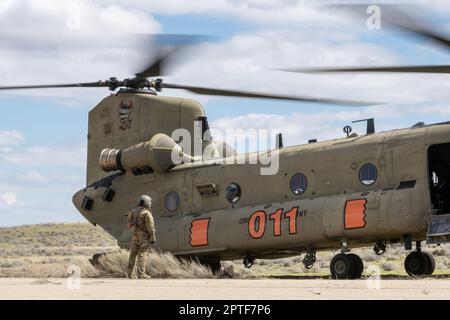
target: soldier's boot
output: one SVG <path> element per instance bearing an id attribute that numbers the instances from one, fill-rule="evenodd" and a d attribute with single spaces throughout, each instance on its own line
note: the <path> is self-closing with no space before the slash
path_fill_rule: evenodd
<path id="1" fill-rule="evenodd" d="M 131 268 L 129 267 L 126 273 L 126 277 L 129 279 L 137 279 L 136 274 L 132 271 L 134 271 L 134 268 Z"/>
<path id="2" fill-rule="evenodd" d="M 146 273 L 146 266 L 149 253 L 148 254 L 148 249 L 144 250 L 142 250 L 138 253 L 137 258 L 137 266 L 136 264 L 137 269 L 137 273 L 139 278 L 142 279 L 149 279 L 152 277 L 147 274 Z"/>

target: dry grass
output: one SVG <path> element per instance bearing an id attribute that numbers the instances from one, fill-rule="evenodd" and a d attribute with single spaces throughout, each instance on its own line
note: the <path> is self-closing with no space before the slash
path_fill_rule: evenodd
<path id="1" fill-rule="evenodd" d="M 100 228 L 96 228 L 86 223 L 77 223 L 73 224 L 52 224 L 25 226 L 13 228 L 0 228 L 0 277 L 53 278 L 67 277 L 74 266 L 80 270 L 80 276 L 89 278 L 104 277 L 125 277 L 127 271 L 129 252 L 118 247 L 115 239 L 110 236 Z M 174 255 L 167 253 L 152 252 L 149 256 L 147 273 L 155 278 L 255 278 L 259 276 L 243 267 L 224 263 L 224 269 L 221 273 L 214 275 L 210 269 L 194 260 L 177 259 Z M 107 253 L 100 257 L 97 266 L 93 267 L 89 260 L 96 253 Z"/>
<path id="2" fill-rule="evenodd" d="M 218 274 L 213 274 L 210 268 L 202 264 L 195 260 L 187 259 L 178 259 L 173 254 L 157 252 L 153 251 L 148 257 L 147 274 L 154 278 L 206 279 L 221 278 L 257 278 L 258 276 L 254 273 L 241 267 L 236 268 L 233 264 L 225 264 L 223 270 Z M 127 269 L 129 253 L 125 249 L 120 251 L 102 256 L 99 259 L 97 267 L 100 276 L 121 277 L 125 277 Z"/>
<path id="3" fill-rule="evenodd" d="M 128 251 L 119 249 L 115 240 L 100 228 L 84 223 L 70 224 L 37 225 L 12 228 L 0 228 L 0 277 L 55 278 L 68 277 L 68 267 L 75 266 L 80 269 L 81 277 L 125 277 L 126 270 L 128 263 Z M 188 260 L 179 260 L 171 254 L 154 252 L 149 256 L 148 273 L 155 278 L 252 278 L 278 276 L 313 277 L 320 276 L 329 277 L 329 265 L 332 258 L 337 252 L 327 251 L 317 253 L 317 261 L 313 268 L 308 271 L 302 264 L 303 256 L 298 256 L 273 260 L 258 259 L 251 270 L 243 268 L 242 261 L 223 262 L 223 272 L 214 276 L 210 269 L 196 261 Z M 402 266 L 407 253 L 399 246 L 389 246 L 388 251 L 382 256 L 376 256 L 371 248 L 366 248 L 351 250 L 362 258 L 366 267 L 373 265 L 380 267 L 383 275 L 407 276 Z M 428 250 L 434 254 L 437 264 L 437 275 L 450 274 L 450 246 L 432 247 L 428 248 L 423 250 Z M 107 252 L 99 260 L 99 264 L 94 268 L 89 261 L 93 254 Z"/>

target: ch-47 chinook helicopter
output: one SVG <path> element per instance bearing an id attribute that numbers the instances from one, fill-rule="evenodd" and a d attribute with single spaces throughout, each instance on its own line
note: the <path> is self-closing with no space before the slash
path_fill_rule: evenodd
<path id="1" fill-rule="evenodd" d="M 280 138 L 276 149 L 265 153 L 276 153 L 279 158 L 279 172 L 273 175 L 260 175 L 262 165 L 230 163 L 218 160 L 227 157 L 249 157 L 248 153 L 238 155 L 229 147 L 218 144 L 208 133 L 208 122 L 202 106 L 194 100 L 156 95 L 164 88 L 183 89 L 199 94 L 255 98 L 281 99 L 307 102 L 349 105 L 368 105 L 362 102 L 266 94 L 169 84 L 159 79 L 149 80 L 160 75 L 165 58 L 161 58 L 134 78 L 121 81 L 114 78 L 106 81 L 60 85 L 1 87 L 7 89 L 57 88 L 64 87 L 106 87 L 117 92 L 107 97 L 89 112 L 87 164 L 87 185 L 73 196 L 74 205 L 88 221 L 101 227 L 116 238 L 121 247 L 126 248 L 131 244 L 131 236 L 126 224 L 125 212 L 135 206 L 140 195 L 145 194 L 152 196 L 157 236 L 157 248 L 174 253 L 178 257 L 196 258 L 215 269 L 220 268 L 220 261 L 242 259 L 246 267 L 250 267 L 256 258 L 278 258 L 305 253 L 304 263 L 307 268 L 313 267 L 317 251 L 332 249 L 342 250 L 331 261 L 330 270 L 334 279 L 361 278 L 364 263 L 358 256 L 350 252 L 351 248 L 373 245 L 376 254 L 384 254 L 388 243 L 404 243 L 405 250 L 412 250 L 414 241 L 417 247 L 405 259 L 405 270 L 412 275 L 428 275 L 433 273 L 435 266 L 433 255 L 421 250 L 421 241 L 435 244 L 450 242 L 450 122 L 431 125 L 418 124 L 410 128 L 375 133 L 373 120 L 368 120 L 367 135 L 348 135 L 344 138 L 283 148 Z M 173 132 L 182 128 L 189 132 L 191 145 L 200 144 L 202 153 L 210 147 L 211 157 L 201 159 L 180 146 L 183 141 L 172 139 Z M 428 66 L 421 69 L 429 72 Z"/>

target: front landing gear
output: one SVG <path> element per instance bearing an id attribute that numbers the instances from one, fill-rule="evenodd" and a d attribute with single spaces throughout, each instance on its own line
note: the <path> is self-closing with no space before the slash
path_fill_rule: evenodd
<path id="1" fill-rule="evenodd" d="M 351 254 L 344 254 L 342 253 L 335 256 L 332 260 L 330 264 L 330 268 L 331 274 L 334 279 L 357 279 L 361 278 L 364 268 L 363 263 L 360 257 L 355 254 L 349 253 Z"/>
<path id="2" fill-rule="evenodd" d="M 222 266 L 220 260 L 216 260 L 218 261 L 213 261 L 207 262 L 207 266 L 210 268 L 213 273 L 213 274 L 217 274 L 222 270 Z"/>
<path id="3" fill-rule="evenodd" d="M 309 270 L 310 269 L 313 267 L 316 261 L 316 250 L 312 249 L 310 250 L 308 250 L 303 260 L 304 267 Z"/>
<path id="4" fill-rule="evenodd" d="M 101 266 L 100 265 L 100 260 L 104 255 L 105 257 L 106 253 L 97 253 L 96 255 L 95 253 L 91 259 L 89 259 L 89 263 L 90 262 L 92 266 L 97 267 Z"/>
<path id="5" fill-rule="evenodd" d="M 204 266 L 210 268 L 213 274 L 218 274 L 222 269 L 222 265 L 220 260 L 216 259 L 203 259 L 197 258 L 197 261 Z"/>
<path id="6" fill-rule="evenodd" d="M 430 275 L 434 273 L 436 265 L 433 255 L 428 252 L 416 251 L 412 252 L 406 257 L 404 265 L 406 272 L 411 276 L 417 276 Z"/>

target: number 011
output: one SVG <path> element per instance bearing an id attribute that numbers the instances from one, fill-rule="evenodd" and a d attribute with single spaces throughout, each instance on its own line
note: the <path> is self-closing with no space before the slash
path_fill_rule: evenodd
<path id="1" fill-rule="evenodd" d="M 273 221 L 273 236 L 277 237 L 282 235 L 281 224 L 283 219 L 289 219 L 289 235 L 297 234 L 298 231 L 297 228 L 298 207 L 295 207 L 290 210 L 286 212 L 282 209 L 278 209 L 273 213 L 269 215 L 269 220 Z M 267 216 L 266 212 L 261 210 L 253 213 L 249 219 L 248 228 L 249 235 L 254 239 L 260 239 L 265 235 L 267 223 Z"/>

